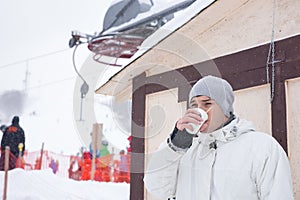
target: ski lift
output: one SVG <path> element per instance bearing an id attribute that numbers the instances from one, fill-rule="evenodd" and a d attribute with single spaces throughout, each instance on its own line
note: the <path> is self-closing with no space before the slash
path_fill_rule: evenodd
<path id="1" fill-rule="evenodd" d="M 122 66 L 118 61 L 120 59 L 130 59 L 139 49 L 144 40 L 162 26 L 173 18 L 174 18 L 174 13 L 183 9 L 191 5 L 191 4 L 197 0 L 186 0 L 161 10 L 155 13 L 149 12 L 154 5 L 152 0 L 147 1 L 145 0 L 123 0 L 112 4 L 106 13 L 104 18 L 103 29 L 99 34 L 91 35 L 81 33 L 76 31 L 72 31 L 72 37 L 69 42 L 70 49 L 75 45 L 79 45 L 83 43 L 88 43 L 88 49 L 94 53 L 93 59 L 97 62 L 113 66 Z M 106 58 L 110 58 L 114 60 L 113 62 L 108 62 Z"/>
<path id="2" fill-rule="evenodd" d="M 139 49 L 139 48 L 142 43 L 148 36 L 154 32 L 154 27 L 146 27 L 141 29 L 137 28 L 133 29 L 129 31 L 116 34 L 106 35 L 103 36 L 101 35 L 92 39 L 88 44 L 89 51 L 90 50 L 96 54 L 93 57 L 94 60 L 100 63 L 107 64 L 113 66 L 122 66 L 117 62 L 119 58 L 124 59 L 128 59 L 132 57 Z M 112 58 L 116 58 L 114 63 L 109 63 L 104 61 L 103 56 Z"/>

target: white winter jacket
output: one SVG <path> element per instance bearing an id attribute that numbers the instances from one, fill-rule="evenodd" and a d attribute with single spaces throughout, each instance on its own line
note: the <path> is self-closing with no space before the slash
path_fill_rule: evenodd
<path id="1" fill-rule="evenodd" d="M 209 134 L 200 134 L 199 137 L 195 138 L 191 147 L 185 152 L 176 152 L 169 147 L 165 142 L 151 158 L 144 178 L 145 186 L 149 192 L 158 197 L 164 199 L 176 197 L 176 200 L 293 200 L 292 182 L 289 164 L 286 154 L 282 148 L 274 138 L 264 133 L 256 132 L 251 122 L 237 118 L 229 124 L 221 129 Z M 214 141 L 217 145 L 216 149 L 211 145 Z"/>

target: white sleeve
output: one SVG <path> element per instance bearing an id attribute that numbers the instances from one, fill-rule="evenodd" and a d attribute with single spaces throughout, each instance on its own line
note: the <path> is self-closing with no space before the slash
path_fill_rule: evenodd
<path id="1" fill-rule="evenodd" d="M 293 200 L 293 192 L 292 181 L 289 163 L 287 156 L 285 152 L 279 144 L 274 139 L 271 145 L 269 150 L 269 154 L 260 165 L 257 175 L 257 183 L 259 196 L 261 200 L 271 200 L 276 199 L 289 200 Z"/>
<path id="2" fill-rule="evenodd" d="M 177 180 L 178 169 L 180 160 L 183 154 L 182 152 L 176 152 L 169 147 L 165 141 L 156 152 L 151 155 L 147 169 L 145 173 L 144 182 L 148 192 L 159 198 L 165 199 L 170 198 L 175 196 Z"/>

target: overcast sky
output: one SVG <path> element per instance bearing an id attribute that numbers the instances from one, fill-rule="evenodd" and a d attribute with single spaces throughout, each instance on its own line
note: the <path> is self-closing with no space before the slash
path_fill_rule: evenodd
<path id="1" fill-rule="evenodd" d="M 0 82 L 0 124 L 10 124 L 13 115 L 20 115 L 20 125 L 25 129 L 27 151 L 39 150 L 44 142 L 45 149 L 56 152 L 63 152 L 69 154 L 76 154 L 82 146 L 88 146 L 92 127 L 89 123 L 94 120 L 103 124 L 103 133 L 112 146 L 121 149 L 126 149 L 128 142 L 127 138 L 130 134 L 131 115 L 130 102 L 117 105 L 111 102 L 110 98 L 94 100 L 92 95 L 96 88 L 90 88 L 87 97 L 83 103 L 83 113 L 87 113 L 86 116 L 92 116 L 87 106 L 92 106 L 95 102 L 93 113 L 97 119 L 86 120 L 87 128 L 78 130 L 78 121 L 80 117 L 78 113 L 80 102 L 80 86 L 82 82 L 78 77 L 73 67 L 72 58 L 73 49 L 69 48 L 68 43 L 71 36 L 71 31 L 75 30 L 89 34 L 93 34 L 102 30 L 103 19 L 106 12 L 113 0 L 87 0 L 83 1 L 75 0 L 66 0 L 62 1 L 56 0 L 47 1 L 31 0 L 23 1 L 9 0 L 0 0 Z M 75 58 L 77 67 L 88 67 L 93 63 L 90 52 L 86 44 L 79 46 Z M 118 71 L 116 67 L 101 66 L 98 62 L 96 66 L 103 69 L 96 83 L 103 83 L 114 73 Z M 153 4 L 162 7 L 178 1 L 172 0 L 158 0 Z M 92 70 L 91 74 L 93 77 L 98 76 Z M 114 109 L 107 106 L 113 104 Z M 144 0 L 148 5 L 150 1 Z M 121 112 L 116 113 L 111 110 Z M 83 120 L 88 119 L 83 116 Z"/>

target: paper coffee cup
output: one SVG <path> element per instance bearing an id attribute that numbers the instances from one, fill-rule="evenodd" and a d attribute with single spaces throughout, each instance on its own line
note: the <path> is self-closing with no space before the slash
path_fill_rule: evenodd
<path id="1" fill-rule="evenodd" d="M 203 109 L 199 108 L 192 108 L 197 111 L 197 112 L 203 120 L 201 124 L 199 124 L 189 123 L 189 126 L 190 124 L 193 128 L 193 131 L 190 130 L 186 128 L 186 131 L 191 134 L 193 134 L 193 135 L 197 133 L 201 127 L 205 122 L 208 118 L 208 115 L 207 114 Z"/>

